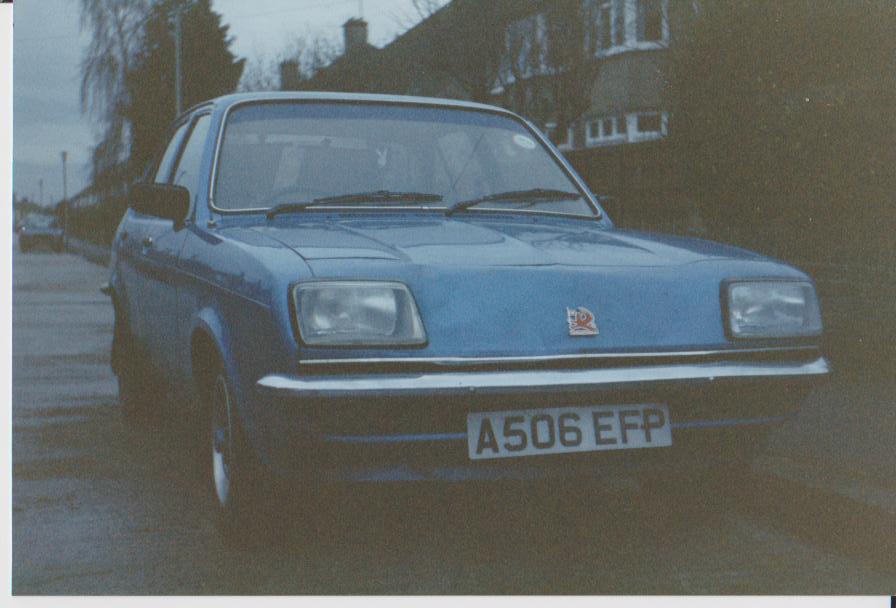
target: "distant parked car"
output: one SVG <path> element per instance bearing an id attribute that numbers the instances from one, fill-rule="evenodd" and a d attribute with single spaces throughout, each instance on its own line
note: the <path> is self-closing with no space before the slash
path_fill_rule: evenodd
<path id="1" fill-rule="evenodd" d="M 56 218 L 52 216 L 39 214 L 29 214 L 23 221 L 18 232 L 19 251 L 26 252 L 38 246 L 44 246 L 56 251 L 62 251 L 64 244 L 64 238 L 63 229 L 59 226 Z"/>
<path id="2" fill-rule="evenodd" d="M 204 423 L 202 436 L 223 530 L 231 535 L 249 531 L 261 497 L 276 486 L 297 488 L 300 506 L 326 482 L 399 482 L 421 480 L 488 483 L 508 479 L 598 478 L 621 471 L 674 480 L 679 471 L 716 473 L 747 460 L 762 434 L 796 412 L 806 391 L 829 370 L 819 348 L 823 328 L 813 282 L 798 269 L 751 252 L 705 241 L 617 229 L 558 151 L 525 119 L 496 107 L 437 99 L 343 94 L 286 93 L 230 95 L 199 105 L 179 118 L 148 182 L 135 187 L 113 244 L 110 284 L 116 314 L 112 361 L 125 411 L 144 412 L 160 407 L 152 389 L 168 385 Z"/>

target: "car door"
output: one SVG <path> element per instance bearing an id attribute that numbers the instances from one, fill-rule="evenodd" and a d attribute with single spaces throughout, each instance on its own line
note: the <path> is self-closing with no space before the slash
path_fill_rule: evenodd
<path id="1" fill-rule="evenodd" d="M 141 255 L 143 259 L 146 296 L 144 303 L 147 345 L 150 355 L 161 371 L 169 378 L 174 371 L 176 363 L 175 358 L 177 343 L 177 293 L 180 281 L 177 266 L 177 261 L 187 234 L 186 223 L 154 217 L 145 221 L 141 238 Z M 205 148 L 210 124 L 210 114 L 195 115 L 189 124 L 189 132 L 165 183 L 181 186 L 190 191 L 191 201 L 195 201 L 199 187 L 200 161 Z"/>
<path id="2" fill-rule="evenodd" d="M 126 304 L 128 324 L 139 345 L 146 349 L 152 333 L 156 328 L 150 309 L 150 301 L 153 296 L 147 283 L 147 273 L 152 270 L 147 265 L 144 242 L 151 224 L 157 223 L 158 219 L 130 207 L 126 214 L 124 222 L 118 235 L 118 249 L 124 293 L 123 300 Z M 148 178 L 156 183 L 167 183 L 190 124 L 185 120 L 182 124 L 176 125 L 158 164 Z"/>

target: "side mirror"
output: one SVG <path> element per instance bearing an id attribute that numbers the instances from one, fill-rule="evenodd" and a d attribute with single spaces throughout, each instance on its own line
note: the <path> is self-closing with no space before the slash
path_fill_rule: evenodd
<path id="1" fill-rule="evenodd" d="M 132 186 L 129 196 L 129 206 L 138 213 L 171 220 L 178 226 L 185 220 L 190 207 L 190 192 L 185 187 L 153 183 L 139 183 Z"/>

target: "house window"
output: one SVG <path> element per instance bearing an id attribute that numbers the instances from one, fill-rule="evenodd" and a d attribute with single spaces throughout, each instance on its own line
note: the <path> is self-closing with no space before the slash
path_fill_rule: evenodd
<path id="1" fill-rule="evenodd" d="M 626 0 L 612 0 L 613 2 L 614 23 L 613 28 L 613 36 L 614 46 L 623 46 L 626 42 L 626 29 L 625 25 L 626 15 L 625 4 Z"/>
<path id="2" fill-rule="evenodd" d="M 637 131 L 640 133 L 662 133 L 662 116 L 657 113 L 650 114 L 637 114 Z"/>
<path id="3" fill-rule="evenodd" d="M 599 52 L 623 45 L 625 41 L 625 0 L 599 0 L 596 9 L 596 26 L 595 30 L 596 40 L 595 51 Z"/>
<path id="4" fill-rule="evenodd" d="M 669 40 L 668 7 L 669 0 L 584 0 L 589 3 L 593 27 L 588 30 L 588 45 L 596 55 L 609 55 L 627 50 L 640 49 L 644 50 L 653 49 Z"/>
<path id="5" fill-rule="evenodd" d="M 612 26 L 611 2 L 602 2 L 598 8 L 597 19 L 597 33 L 596 37 L 598 50 L 606 50 L 612 46 L 611 38 Z"/>
<path id="6" fill-rule="evenodd" d="M 549 123 L 545 125 L 545 133 L 558 149 L 567 150 L 572 148 L 573 136 L 573 128 L 570 127 L 565 130 L 558 130 L 556 123 Z"/>
<path id="7" fill-rule="evenodd" d="M 598 145 L 603 143 L 616 142 L 626 139 L 627 133 L 627 126 L 625 117 L 603 117 L 589 121 L 586 125 L 586 143 L 589 145 Z"/>
<path id="8" fill-rule="evenodd" d="M 665 112 L 642 112 L 640 113 L 632 113 L 627 115 L 629 134 L 628 140 L 632 142 L 640 142 L 653 140 L 662 138 L 666 136 L 668 132 L 668 114 Z"/>
<path id="9" fill-rule="evenodd" d="M 637 0 L 637 40 L 640 42 L 661 42 L 666 39 L 665 28 L 665 21 L 664 0 Z"/>

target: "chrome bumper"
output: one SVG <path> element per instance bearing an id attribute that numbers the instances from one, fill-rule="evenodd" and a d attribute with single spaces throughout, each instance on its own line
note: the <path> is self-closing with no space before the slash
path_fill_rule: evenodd
<path id="1" fill-rule="evenodd" d="M 438 372 L 395 374 L 309 375 L 289 375 L 271 374 L 260 379 L 256 385 L 259 395 L 284 398 L 358 398 L 380 396 L 464 395 L 490 393 L 510 393 L 526 391 L 579 391 L 638 388 L 660 383 L 709 383 L 726 379 L 810 379 L 829 373 L 829 365 L 822 356 L 814 360 L 802 362 L 726 362 L 652 365 L 624 368 L 553 370 Z"/>

